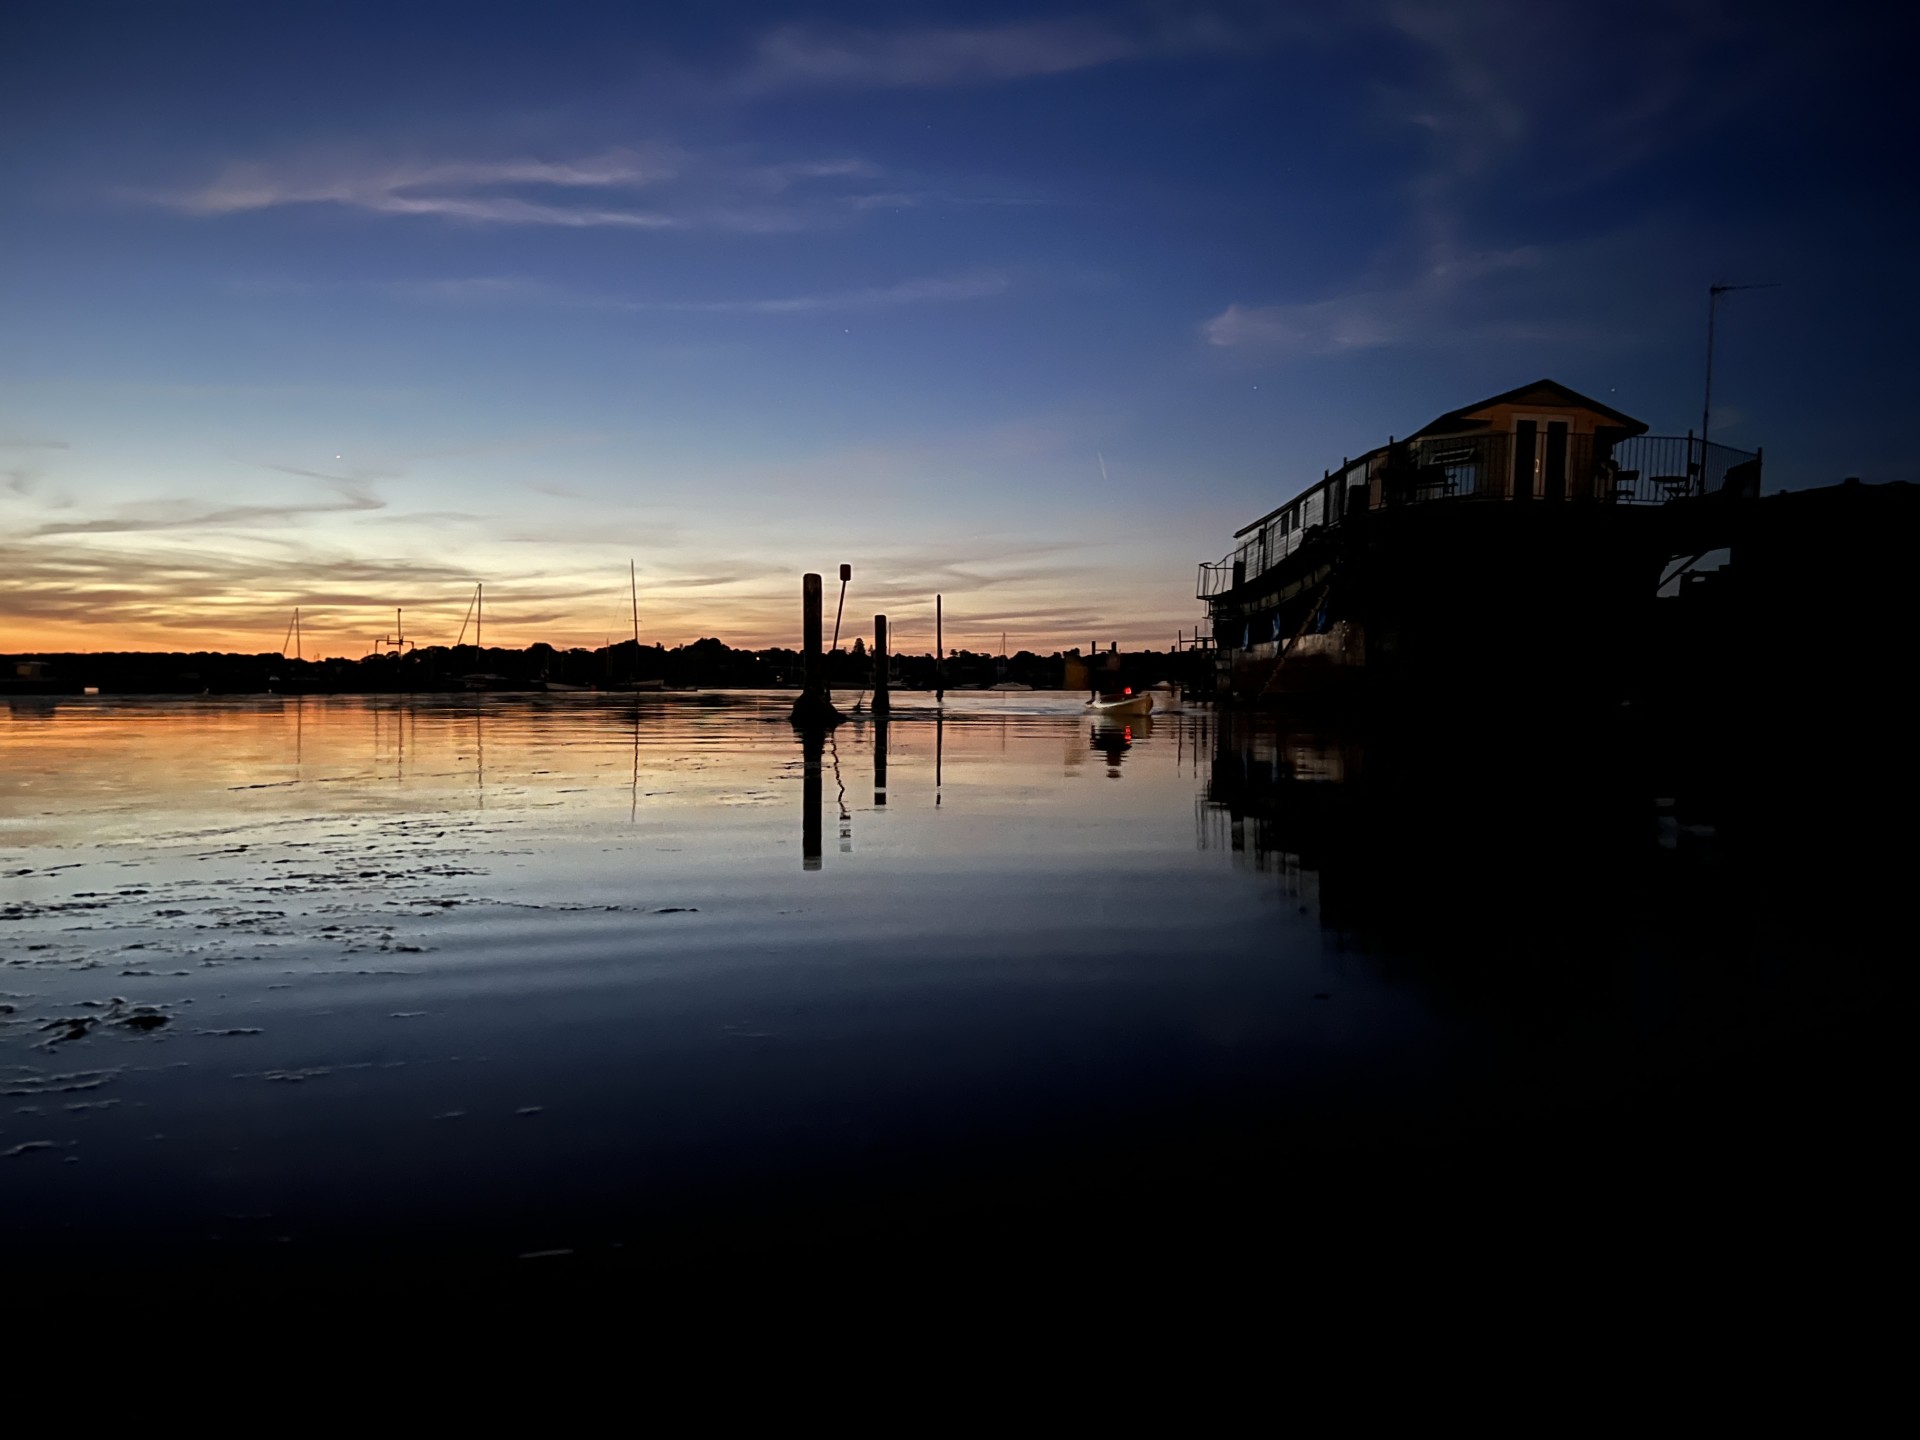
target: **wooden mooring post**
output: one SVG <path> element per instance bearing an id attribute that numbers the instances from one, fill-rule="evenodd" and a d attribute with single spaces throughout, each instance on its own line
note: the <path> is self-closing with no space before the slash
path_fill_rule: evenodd
<path id="1" fill-rule="evenodd" d="M 944 701 L 944 655 L 942 597 L 936 594 L 936 701 Z"/>
<path id="2" fill-rule="evenodd" d="M 790 716 L 792 723 L 805 727 L 823 727 L 838 724 L 844 718 L 833 706 L 825 681 L 822 656 L 823 618 L 822 577 L 812 572 L 803 575 L 803 676 L 802 693 L 793 706 Z"/>

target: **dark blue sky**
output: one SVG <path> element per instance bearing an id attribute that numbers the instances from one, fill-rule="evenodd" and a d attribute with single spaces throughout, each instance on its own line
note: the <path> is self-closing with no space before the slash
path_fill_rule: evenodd
<path id="1" fill-rule="evenodd" d="M 1329 465 L 1466 402 L 1548 374 L 1676 434 L 1699 422 L 1707 285 L 1777 282 L 1722 302 L 1714 438 L 1767 451 L 1770 486 L 1920 477 L 1905 431 L 1915 378 L 1913 23 L 1845 6 L 1508 4 L 687 6 L 16 6 L 0 49 L 0 646 L 275 646 L 296 603 L 334 652 L 359 653 L 402 603 L 427 639 L 457 628 L 475 578 L 497 598 L 501 642 L 597 643 L 626 629 L 625 562 L 638 558 L 647 639 L 788 640 L 796 572 L 856 563 L 860 612 L 893 611 L 912 646 L 939 589 L 960 643 L 1157 642 L 1194 621 L 1193 564 Z"/>

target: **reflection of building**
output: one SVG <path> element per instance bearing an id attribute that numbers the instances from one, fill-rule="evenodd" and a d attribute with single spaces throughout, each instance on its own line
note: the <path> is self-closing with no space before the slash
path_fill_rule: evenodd
<path id="1" fill-rule="evenodd" d="M 1198 594 L 1208 603 L 1221 686 L 1242 698 L 1477 682 L 1517 670 L 1604 682 L 1652 601 L 1664 563 L 1681 545 L 1669 502 L 1711 503 L 1758 494 L 1760 457 L 1684 437 L 1649 437 L 1645 424 L 1549 379 L 1446 413 L 1414 433 L 1348 461 L 1238 533 L 1232 553 L 1200 569 Z"/>
<path id="2" fill-rule="evenodd" d="M 62 683 L 54 676 L 51 664 L 47 661 L 34 659 L 22 659 L 12 662 L 10 675 L 0 675 L 0 694 L 29 695 L 64 694 L 78 693 L 77 687 Z"/>
<path id="3" fill-rule="evenodd" d="M 1151 722 L 1144 716 L 1134 723 L 1095 723 L 1089 729 L 1089 750 L 1105 755 L 1109 777 L 1117 778 L 1125 755 L 1131 748 L 1137 733 L 1143 737 L 1151 733 Z"/>
<path id="4" fill-rule="evenodd" d="M 1558 767 L 1537 752 L 1522 761 L 1502 749 L 1500 735 L 1486 736 L 1481 746 L 1427 744 L 1417 733 L 1366 740 L 1350 733 L 1293 731 L 1256 716 L 1222 714 L 1197 821 L 1199 846 L 1230 851 L 1250 868 L 1279 875 L 1288 894 L 1315 906 L 1328 928 L 1360 934 L 1420 936 L 1431 947 L 1441 927 L 1543 925 L 1542 944 L 1570 925 L 1587 925 L 1631 884 L 1631 872 L 1653 846 L 1655 811 L 1650 791 L 1634 783 L 1626 765 L 1591 765 L 1581 755 Z"/>

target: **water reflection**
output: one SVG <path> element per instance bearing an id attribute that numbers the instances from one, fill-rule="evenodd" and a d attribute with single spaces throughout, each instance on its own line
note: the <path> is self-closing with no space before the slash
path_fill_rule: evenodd
<path id="1" fill-rule="evenodd" d="M 1606 929 L 1642 891 L 1657 840 L 1655 796 L 1644 781 L 1583 755 L 1517 745 L 1505 734 L 1473 738 L 1294 730 L 1255 717 L 1225 716 L 1219 727 L 1197 819 L 1200 846 L 1225 850 L 1253 870 L 1277 874 L 1294 894 L 1312 891 L 1312 908 L 1325 926 L 1365 941 L 1431 946 L 1454 927 L 1470 926 L 1473 946 L 1561 946 Z"/>
<path id="2" fill-rule="evenodd" d="M 1089 750 L 1105 755 L 1108 766 L 1106 777 L 1118 780 L 1123 759 L 1137 741 L 1145 741 L 1153 735 L 1154 726 L 1151 715 L 1126 720 L 1098 720 L 1092 723 L 1089 732 Z"/>
<path id="3" fill-rule="evenodd" d="M 802 844 L 803 870 L 818 871 L 822 864 L 822 764 L 827 743 L 825 730 L 805 729 L 800 734 L 803 762 L 802 807 L 803 811 Z"/>
<path id="4" fill-rule="evenodd" d="M 1665 808 L 1648 775 L 1628 763 L 1516 741 L 1496 729 L 1477 737 L 1294 731 L 1236 717 L 1224 717 L 1197 810 L 1199 842 L 1265 882 L 1370 976 L 1480 1036 L 1474 1065 L 1490 1065 L 1498 1053 L 1569 1086 L 1646 1063 L 1691 1067 L 1720 1046 L 1726 1005 L 1790 1013 L 1799 954 L 1831 950 L 1832 915 L 1795 913 L 1790 887 L 1764 885 L 1764 869 L 1705 829 L 1674 850 Z"/>
<path id="5" fill-rule="evenodd" d="M 1733 1015 L 1786 1015 L 1849 984 L 1841 926 L 1862 897 L 1824 880 L 1810 925 L 1782 915 L 1805 863 L 1789 851 L 1721 866 L 1715 839 L 1675 828 L 1642 778 L 1520 747 L 1510 732 L 1419 745 L 1404 738 L 1292 731 L 1260 719 L 1202 712 L 1091 726 L 1077 696 L 978 703 L 951 695 L 943 711 L 901 703 L 891 720 L 796 736 L 784 696 L 565 702 L 491 699 L 36 705 L 0 711 L 0 855 L 7 964 L 0 1061 L 23 1087 L 73 1082 L 95 1088 L 9 1116 L 0 1150 L 29 1144 L 0 1187 L 0 1250 L 11 1255 L 142 1223 L 199 1238 L 231 1216 L 270 1213 L 295 1248 L 343 1228 L 347 1214 L 403 1225 L 492 1205 L 542 1234 L 523 1250 L 645 1234 L 631 1215 L 668 1190 L 696 1195 L 913 1152 L 967 1163 L 968 1147 L 1020 1134 L 1044 1149 L 1151 1115 L 1240 1114 L 1264 1134 L 1321 1133 L 1487 1093 L 1543 1104 L 1554 1086 L 1629 1084 L 1655 1054 L 1705 1053 Z M 101 1025 L 42 1049 L 118 999 L 167 1020 L 144 1034 Z M 824 867 L 824 786 L 832 766 L 840 847 Z"/>

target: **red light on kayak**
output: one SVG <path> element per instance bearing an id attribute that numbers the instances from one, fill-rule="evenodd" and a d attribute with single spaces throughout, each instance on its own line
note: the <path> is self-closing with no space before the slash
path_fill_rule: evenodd
<path id="1" fill-rule="evenodd" d="M 1131 687 L 1123 687 L 1123 695 L 1129 696 L 1133 693 Z"/>

